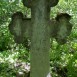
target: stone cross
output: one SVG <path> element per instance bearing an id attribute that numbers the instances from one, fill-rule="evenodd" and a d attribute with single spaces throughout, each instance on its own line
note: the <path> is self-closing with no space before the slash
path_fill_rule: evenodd
<path id="1" fill-rule="evenodd" d="M 58 15 L 57 16 L 54 20 L 50 20 L 50 7 L 52 7 L 56 6 L 59 0 L 24 0 L 22 1 L 25 7 L 26 6 L 27 8 L 31 8 L 31 18 L 28 18 L 24 17 L 24 16 L 21 12 L 17 12 L 12 15 L 12 20 L 9 25 L 10 32 L 14 35 L 15 42 L 19 44 L 22 43 L 22 44 L 27 42 L 24 41 L 27 39 L 29 39 L 31 42 L 30 54 L 31 68 L 31 72 L 30 77 L 47 77 L 49 74 L 49 52 L 48 52 L 50 48 L 50 37 L 52 40 L 52 37 L 56 39 L 56 41 L 60 44 L 64 44 L 66 43 L 66 39 L 67 37 L 70 33 L 72 28 L 72 24 L 69 21 L 71 17 L 71 16 L 66 13 L 62 13 Z"/>

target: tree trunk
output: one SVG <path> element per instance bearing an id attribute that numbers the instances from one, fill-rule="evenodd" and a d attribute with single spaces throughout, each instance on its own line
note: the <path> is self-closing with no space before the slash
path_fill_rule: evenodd
<path id="1" fill-rule="evenodd" d="M 31 13 L 32 17 L 31 16 L 32 20 L 31 19 L 32 23 L 33 28 L 32 26 L 33 30 L 32 32 L 31 49 L 30 55 L 31 63 L 31 72 L 30 77 L 47 77 L 47 76 L 49 72 L 49 66 L 50 68 L 49 59 L 49 55 L 50 41 L 50 32 L 49 27 L 50 13 L 50 9 L 48 3 L 49 5 L 49 0 L 33 0 L 33 5 L 31 9 L 32 15 Z"/>

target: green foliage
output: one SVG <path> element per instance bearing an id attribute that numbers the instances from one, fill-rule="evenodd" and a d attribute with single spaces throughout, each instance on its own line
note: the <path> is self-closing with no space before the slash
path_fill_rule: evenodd
<path id="1" fill-rule="evenodd" d="M 4 25 L 6 24 L 0 26 L 0 52 L 6 50 L 10 49 L 10 44 L 8 43 L 12 42 L 12 39 L 9 37 L 11 36 L 8 30 L 7 26 Z"/>
<path id="2" fill-rule="evenodd" d="M 77 25 L 76 27 L 77 23 L 76 24 L 77 20 L 77 11 L 76 7 L 77 1 L 75 0 L 70 0 L 72 1 L 68 0 L 60 0 L 58 4 L 58 5 L 53 8 L 51 8 L 51 15 L 50 16 L 54 18 L 56 15 L 56 14 L 61 12 L 61 13 L 65 12 L 71 15 L 72 17 L 71 21 L 69 21 L 73 23 L 73 26 L 72 31 L 69 37 L 68 36 L 68 40 L 66 44 L 65 45 L 61 45 L 61 46 L 56 43 L 54 39 L 51 47 L 52 52 L 51 50 L 50 55 L 51 63 L 52 69 L 51 67 L 53 77 L 60 77 L 64 77 L 60 75 L 62 74 L 59 74 L 59 73 L 55 71 L 56 72 L 53 72 L 53 68 L 57 66 L 60 67 L 61 70 L 65 65 L 68 71 L 66 74 L 67 74 L 67 77 L 77 77 L 77 73 L 76 75 L 77 70 L 76 69 L 77 65 L 76 61 L 77 57 L 76 58 L 77 54 Z"/>

